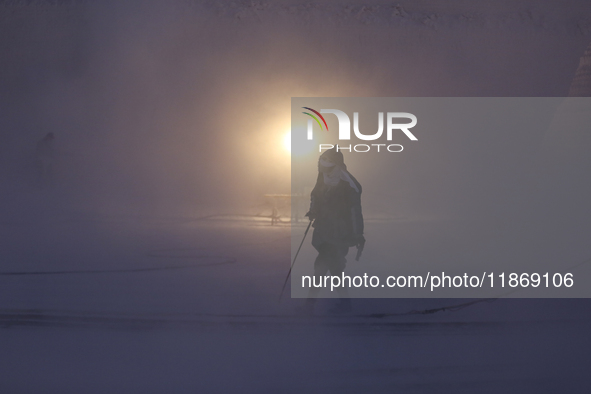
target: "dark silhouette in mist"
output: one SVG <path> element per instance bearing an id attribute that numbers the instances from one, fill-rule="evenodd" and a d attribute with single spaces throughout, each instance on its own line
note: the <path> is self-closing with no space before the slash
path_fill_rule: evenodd
<path id="1" fill-rule="evenodd" d="M 320 156 L 318 164 L 318 176 L 316 184 L 311 194 L 310 211 L 306 214 L 313 223 L 314 230 L 312 244 L 319 253 L 314 264 L 314 277 L 319 280 L 330 271 L 332 276 L 341 276 L 346 266 L 346 257 L 350 246 L 356 246 L 361 251 L 365 243 L 363 233 L 364 227 L 361 204 L 362 187 L 359 183 L 347 170 L 342 153 L 334 148 L 325 152 Z M 345 313 L 351 311 L 351 303 L 346 287 L 341 286 L 337 289 L 342 300 L 330 311 L 334 313 Z M 305 313 L 312 314 L 317 296 L 321 288 L 311 286 L 309 297 L 306 301 L 304 308 Z"/>

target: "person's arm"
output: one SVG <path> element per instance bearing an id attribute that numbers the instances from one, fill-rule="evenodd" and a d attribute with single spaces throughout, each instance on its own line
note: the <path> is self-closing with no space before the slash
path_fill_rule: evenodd
<path id="1" fill-rule="evenodd" d="M 317 217 L 318 213 L 318 196 L 317 198 L 318 188 L 319 183 L 321 180 L 321 174 L 318 174 L 318 177 L 316 185 L 312 191 L 311 193 L 310 206 L 308 213 L 307 212 L 305 216 L 309 218 L 311 222 L 312 221 Z"/>
<path id="2" fill-rule="evenodd" d="M 309 210 L 306 214 L 305 216 L 309 218 L 310 221 L 314 220 L 316 218 L 315 201 L 315 197 L 313 192 L 311 195 L 310 207 Z"/>
<path id="3" fill-rule="evenodd" d="M 349 173 L 347 173 L 356 186 L 356 190 L 352 187 L 349 188 L 349 203 L 351 212 L 352 232 L 355 237 L 361 236 L 362 237 L 364 233 L 364 223 L 361 204 L 361 200 L 362 188 L 358 181 Z"/>

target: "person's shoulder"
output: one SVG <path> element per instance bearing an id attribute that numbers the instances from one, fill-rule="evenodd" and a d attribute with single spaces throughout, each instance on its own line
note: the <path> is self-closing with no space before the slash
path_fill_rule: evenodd
<path id="1" fill-rule="evenodd" d="M 354 183 L 357 188 L 357 191 L 360 195 L 362 191 L 362 187 L 361 185 L 355 177 L 350 173 L 348 173 L 349 176 Z M 354 190 L 354 188 L 350 185 L 348 186 L 352 187 L 350 188 Z"/>

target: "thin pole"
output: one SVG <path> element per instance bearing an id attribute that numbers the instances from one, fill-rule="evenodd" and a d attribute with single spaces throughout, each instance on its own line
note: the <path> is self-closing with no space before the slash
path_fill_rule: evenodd
<path id="1" fill-rule="evenodd" d="M 312 223 L 311 219 L 307 227 L 302 240 L 297 251 L 285 280 L 279 297 L 279 303 L 280 303 L 287 283 L 292 271 L 294 265 L 298 255 L 300 251 L 308 232 L 310 227 Z"/>

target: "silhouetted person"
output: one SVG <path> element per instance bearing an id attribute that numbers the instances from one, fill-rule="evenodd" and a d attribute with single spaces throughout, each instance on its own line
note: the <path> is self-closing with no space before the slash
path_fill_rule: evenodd
<path id="1" fill-rule="evenodd" d="M 319 158 L 317 182 L 311 194 L 310 211 L 306 214 L 313 223 L 314 230 L 312 240 L 312 244 L 319 253 L 314 264 L 314 277 L 323 276 L 328 272 L 335 276 L 341 276 L 346 266 L 346 257 L 350 246 L 356 246 L 361 250 L 366 241 L 363 235 L 364 228 L 360 197 L 362 192 L 361 185 L 347 170 L 342 153 L 334 148 L 323 153 Z M 340 302 L 330 311 L 334 313 L 345 313 L 351 311 L 351 304 L 346 287 L 338 287 Z M 309 296 L 304 305 L 304 312 L 312 315 L 318 293 L 322 289 L 312 286 Z"/>
<path id="2" fill-rule="evenodd" d="M 50 132 L 42 139 L 37 143 L 35 155 L 37 175 L 37 181 L 40 187 L 43 188 L 49 187 L 53 185 L 53 177 L 55 153 L 54 150 L 54 141 L 55 137 L 53 133 Z"/>

